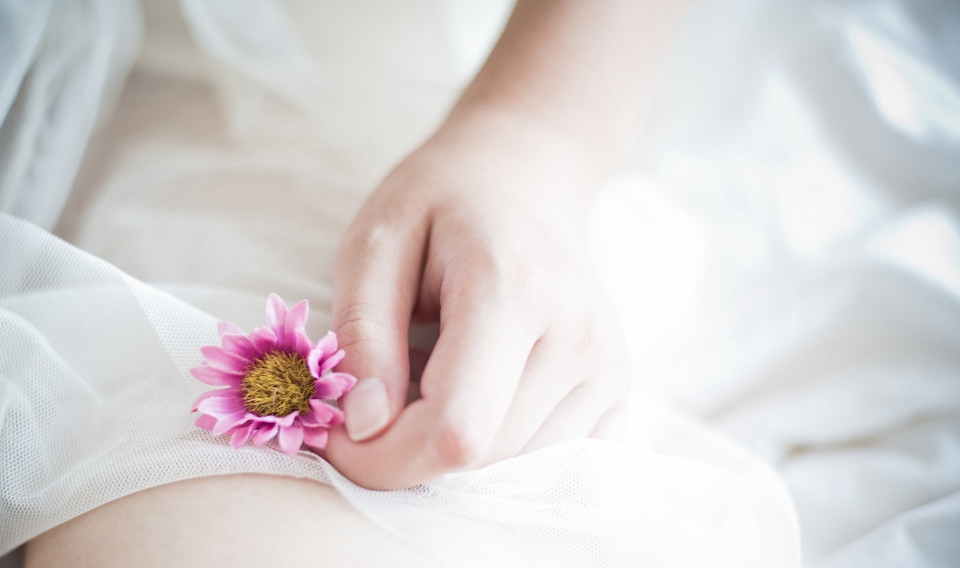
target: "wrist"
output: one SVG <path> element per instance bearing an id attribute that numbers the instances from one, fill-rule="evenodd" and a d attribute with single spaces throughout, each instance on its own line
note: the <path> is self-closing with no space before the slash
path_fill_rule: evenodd
<path id="1" fill-rule="evenodd" d="M 495 104 L 457 105 L 424 147 L 428 150 L 440 149 L 442 153 L 453 153 L 464 159 L 476 162 L 477 168 L 520 178 L 515 185 L 523 185 L 528 193 L 547 192 L 551 198 L 563 197 L 582 203 L 590 201 L 609 172 L 610 166 L 607 160 L 582 140 L 551 124 L 520 112 L 519 108 Z"/>
<path id="2" fill-rule="evenodd" d="M 492 204 L 503 209 L 525 214 L 552 232 L 577 236 L 581 233 L 594 195 L 602 183 L 605 172 L 591 153 L 587 152 L 578 142 L 539 123 L 497 108 L 483 107 L 453 113 L 431 138 L 404 160 L 392 173 L 388 184 L 417 187 L 423 202 L 439 208 L 458 207 L 467 202 Z"/>

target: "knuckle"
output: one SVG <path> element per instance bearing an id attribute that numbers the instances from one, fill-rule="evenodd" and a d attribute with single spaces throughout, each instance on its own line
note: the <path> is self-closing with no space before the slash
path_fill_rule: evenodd
<path id="1" fill-rule="evenodd" d="M 449 289 L 451 293 L 458 293 L 462 295 L 460 299 L 469 302 L 479 302 L 489 306 L 499 306 L 506 310 L 517 310 L 526 311 L 538 304 L 548 289 L 538 284 L 538 270 L 534 263 L 522 261 L 509 253 L 486 251 L 480 251 L 469 256 L 469 263 L 450 275 L 454 278 Z"/>
<path id="2" fill-rule="evenodd" d="M 447 414 L 436 431 L 435 448 L 441 465 L 450 470 L 468 469 L 480 463 L 485 455 L 489 443 L 476 423 L 463 415 Z"/>
<path id="3" fill-rule="evenodd" d="M 383 319 L 384 311 L 371 304 L 360 302 L 355 302 L 338 309 L 334 316 L 334 329 L 339 341 L 340 348 L 347 350 L 351 347 L 367 342 L 381 343 L 389 341 L 393 333 L 393 327 Z"/>
<path id="4" fill-rule="evenodd" d="M 582 348 L 587 349 L 602 342 L 604 334 L 602 318 L 596 311 L 592 310 L 580 315 L 578 326 L 578 334 L 577 338 Z"/>
<path id="5" fill-rule="evenodd" d="M 576 354 L 577 360 L 588 368 L 606 367 L 612 365 L 621 365 L 627 351 L 620 323 L 615 311 L 606 303 L 605 298 L 592 294 L 584 294 L 567 302 L 566 308 L 552 314 L 553 326 L 548 345 L 567 353 Z"/>
<path id="6" fill-rule="evenodd" d="M 359 260 L 375 259 L 387 254 L 396 246 L 396 230 L 382 223 L 375 223 L 359 227 L 353 227 L 345 237 L 343 245 L 339 248 L 336 260 L 338 268 L 355 263 Z"/>
<path id="7" fill-rule="evenodd" d="M 568 317 L 568 328 L 570 347 L 578 353 L 593 353 L 598 345 L 603 343 L 604 328 L 603 319 L 598 311 L 590 306 L 580 306 Z"/>

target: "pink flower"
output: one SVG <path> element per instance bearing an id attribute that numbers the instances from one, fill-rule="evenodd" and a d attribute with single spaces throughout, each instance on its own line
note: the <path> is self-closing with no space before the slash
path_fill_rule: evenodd
<path id="1" fill-rule="evenodd" d="M 279 296 L 271 294 L 267 300 L 266 316 L 269 327 L 260 327 L 247 334 L 232 324 L 221 322 L 218 327 L 223 347 L 207 346 L 200 349 L 206 360 L 190 372 L 199 380 L 210 385 L 228 387 L 201 394 L 192 409 L 201 413 L 195 424 L 217 435 L 230 434 L 232 447 L 238 448 L 250 440 L 259 447 L 276 437 L 283 452 L 295 455 L 303 444 L 320 451 L 326 446 L 329 428 L 343 423 L 343 411 L 327 402 L 340 398 L 356 384 L 357 379 L 349 374 L 332 370 L 346 355 L 338 347 L 336 335 L 330 331 L 314 346 L 304 331 L 309 305 L 305 299 L 289 310 Z"/>

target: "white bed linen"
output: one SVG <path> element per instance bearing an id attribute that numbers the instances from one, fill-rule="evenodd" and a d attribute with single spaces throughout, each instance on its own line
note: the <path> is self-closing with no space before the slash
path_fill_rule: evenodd
<path id="1" fill-rule="evenodd" d="M 601 207 L 624 222 L 603 224 L 610 236 L 634 245 L 604 256 L 601 265 L 622 308 L 645 383 L 737 439 L 774 464 L 790 488 L 800 519 L 805 566 L 954 566 L 960 557 L 960 508 L 960 236 L 960 6 L 954 2 L 768 2 L 701 5 L 689 25 L 653 104 L 638 159 L 641 175 L 625 179 Z"/>

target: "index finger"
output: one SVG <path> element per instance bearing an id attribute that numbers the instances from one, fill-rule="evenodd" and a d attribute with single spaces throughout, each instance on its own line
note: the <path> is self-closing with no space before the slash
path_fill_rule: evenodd
<path id="1" fill-rule="evenodd" d="M 325 456 L 338 470 L 357 484 L 374 489 L 393 489 L 412 486 L 449 472 L 468 468 L 481 460 L 492 443 L 508 409 L 532 348 L 539 336 L 539 332 L 507 304 L 466 298 L 444 307 L 439 339 L 425 369 L 421 383 L 421 398 L 404 409 L 391 428 L 378 438 L 364 443 L 353 443 L 341 428 L 333 429 Z"/>

